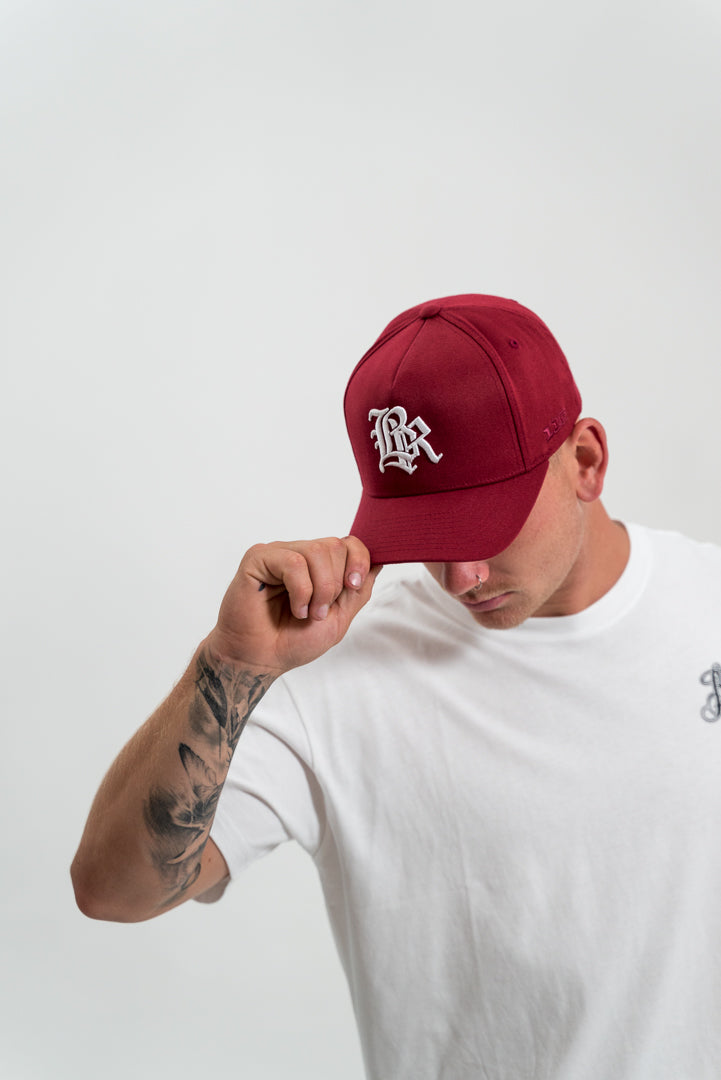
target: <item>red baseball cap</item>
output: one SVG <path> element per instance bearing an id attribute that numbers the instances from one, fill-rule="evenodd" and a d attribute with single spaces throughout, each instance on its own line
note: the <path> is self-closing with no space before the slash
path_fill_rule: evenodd
<path id="1" fill-rule="evenodd" d="M 350 532 L 366 543 L 374 563 L 417 561 L 479 561 L 503 551 L 519 533 L 535 502 L 547 472 L 548 460 L 571 433 L 581 410 L 581 398 L 562 350 L 546 326 L 534 313 L 514 301 L 486 295 L 470 294 L 435 299 L 407 310 L 391 322 L 356 367 L 347 386 L 344 403 L 346 422 L 364 491 Z"/>

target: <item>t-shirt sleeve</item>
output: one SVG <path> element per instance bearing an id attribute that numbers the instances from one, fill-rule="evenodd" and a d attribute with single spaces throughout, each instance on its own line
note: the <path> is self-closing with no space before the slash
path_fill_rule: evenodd
<path id="1" fill-rule="evenodd" d="M 292 696 L 284 680 L 279 678 L 256 708 L 239 740 L 218 805 L 211 835 L 226 860 L 232 878 L 252 862 L 289 839 L 293 839 L 313 855 L 322 841 L 325 822 L 322 793 L 312 769 L 311 752 L 306 730 Z"/>

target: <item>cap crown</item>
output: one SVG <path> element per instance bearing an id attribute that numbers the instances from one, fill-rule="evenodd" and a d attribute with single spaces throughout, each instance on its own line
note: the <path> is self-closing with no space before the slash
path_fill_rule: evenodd
<path id="1" fill-rule="evenodd" d="M 569 434 L 581 409 L 581 399 L 563 353 L 545 324 L 530 310 L 511 300 L 476 293 L 438 299 L 409 309 L 393 320 L 357 365 L 349 382 L 345 399 L 346 421 L 366 495 L 377 497 L 410 496 L 489 485 L 523 475 L 551 456 Z"/>

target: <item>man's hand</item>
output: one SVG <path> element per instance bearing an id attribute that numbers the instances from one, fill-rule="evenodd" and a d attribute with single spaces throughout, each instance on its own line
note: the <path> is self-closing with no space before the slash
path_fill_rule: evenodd
<path id="1" fill-rule="evenodd" d="M 253 546 L 244 557 L 222 603 L 217 624 L 198 649 L 188 670 L 163 704 L 136 733 L 112 765 L 97 794 L 72 868 L 79 908 L 92 917 L 125 921 L 146 919 L 212 887 L 228 873 L 221 855 L 207 840 L 217 801 L 243 727 L 260 699 L 280 673 L 317 658 L 341 639 L 355 616 L 369 598 L 380 566 L 371 568 L 368 550 L 357 538 L 348 538 Z"/>
<path id="2" fill-rule="evenodd" d="M 373 585 L 381 566 L 371 567 L 367 547 L 354 537 L 256 545 L 246 553 L 221 605 L 217 624 L 206 640 L 209 649 L 224 660 L 276 675 L 314 660 L 340 641 L 354 618 L 370 597 Z"/>

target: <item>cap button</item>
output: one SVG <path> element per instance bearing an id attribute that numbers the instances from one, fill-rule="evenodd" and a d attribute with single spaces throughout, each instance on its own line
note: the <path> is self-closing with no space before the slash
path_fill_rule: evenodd
<path id="1" fill-rule="evenodd" d="M 423 305 L 418 312 L 419 317 L 423 319 L 431 318 L 436 315 L 441 311 L 441 304 L 436 302 L 431 302 Z"/>

